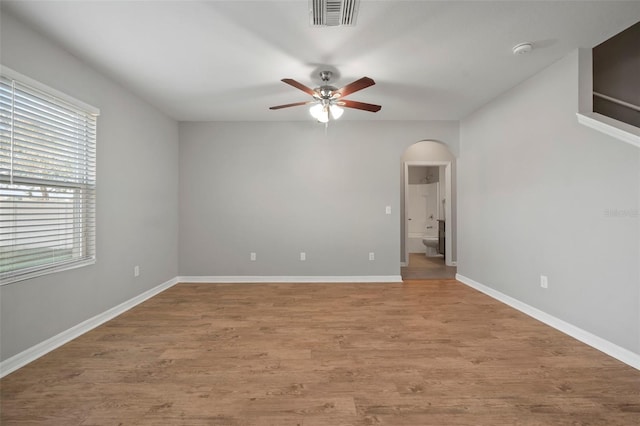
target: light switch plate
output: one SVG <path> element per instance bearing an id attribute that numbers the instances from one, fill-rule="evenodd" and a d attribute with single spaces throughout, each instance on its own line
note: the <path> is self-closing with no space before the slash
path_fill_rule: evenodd
<path id="1" fill-rule="evenodd" d="M 548 288 L 548 277 L 544 275 L 541 275 L 540 278 L 540 286 L 545 289 Z"/>

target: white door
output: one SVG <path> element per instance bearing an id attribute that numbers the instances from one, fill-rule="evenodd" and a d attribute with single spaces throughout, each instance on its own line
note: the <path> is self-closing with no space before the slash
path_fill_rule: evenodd
<path id="1" fill-rule="evenodd" d="M 408 228 L 408 233 L 415 233 L 424 234 L 427 224 L 427 207 L 428 185 L 424 184 L 411 184 L 409 187 L 409 194 L 408 217 L 409 221 Z"/>

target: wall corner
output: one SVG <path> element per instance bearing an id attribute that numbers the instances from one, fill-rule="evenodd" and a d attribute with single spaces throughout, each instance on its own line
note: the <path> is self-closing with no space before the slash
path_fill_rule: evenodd
<path id="1" fill-rule="evenodd" d="M 578 109 L 577 113 L 588 114 L 593 113 L 593 72 L 592 49 L 586 48 L 580 48 L 577 50 L 578 60 Z"/>

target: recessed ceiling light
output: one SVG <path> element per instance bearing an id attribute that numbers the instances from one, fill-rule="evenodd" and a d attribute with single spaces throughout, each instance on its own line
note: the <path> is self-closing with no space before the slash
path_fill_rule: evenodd
<path id="1" fill-rule="evenodd" d="M 513 47 L 513 53 L 516 55 L 526 54 L 532 51 L 533 49 L 533 44 L 529 42 L 524 42 L 526 43 L 521 43 Z"/>

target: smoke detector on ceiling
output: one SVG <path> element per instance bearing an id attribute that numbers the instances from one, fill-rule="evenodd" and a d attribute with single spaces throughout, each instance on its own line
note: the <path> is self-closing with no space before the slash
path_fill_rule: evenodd
<path id="1" fill-rule="evenodd" d="M 526 54 L 532 51 L 533 49 L 533 44 L 529 42 L 524 42 L 526 43 L 521 43 L 513 47 L 513 52 L 515 55 L 519 55 Z"/>
<path id="2" fill-rule="evenodd" d="M 310 26 L 354 26 L 359 8 L 360 0 L 309 0 L 310 18 Z"/>

